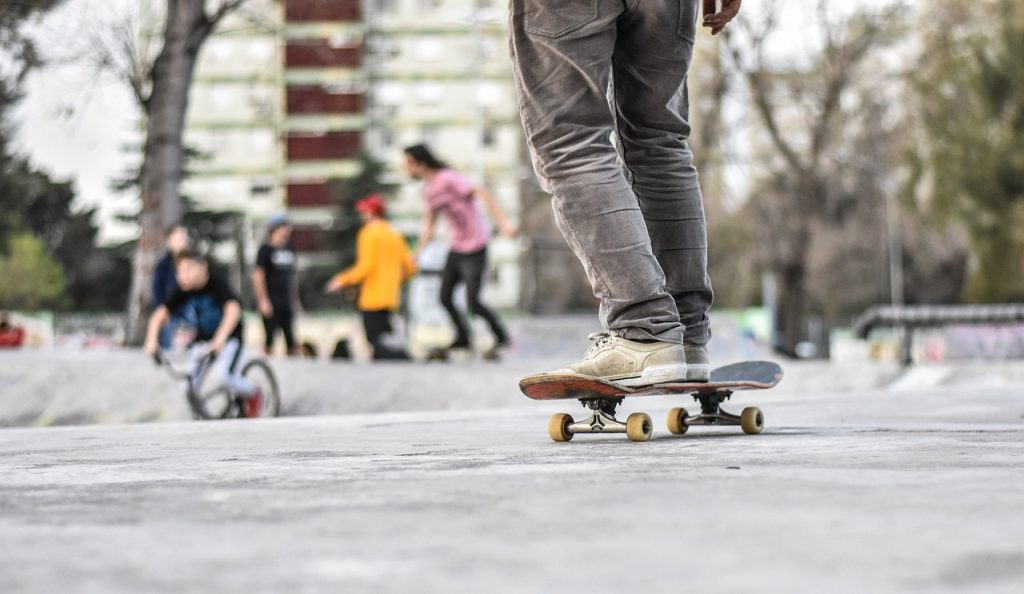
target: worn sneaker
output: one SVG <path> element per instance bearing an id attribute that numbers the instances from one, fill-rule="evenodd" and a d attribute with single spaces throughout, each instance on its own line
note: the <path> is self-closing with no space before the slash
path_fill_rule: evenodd
<path id="1" fill-rule="evenodd" d="M 684 343 L 684 348 L 687 366 L 686 377 L 687 381 L 700 382 L 705 382 L 710 381 L 711 369 L 707 347 L 703 345 L 687 344 Z"/>
<path id="2" fill-rule="evenodd" d="M 633 387 L 685 380 L 687 373 L 687 365 L 685 352 L 682 345 L 664 342 L 639 342 L 626 339 L 616 332 L 610 331 L 591 334 L 589 338 L 594 342 L 581 361 L 553 373 L 572 373 L 594 377 Z"/>

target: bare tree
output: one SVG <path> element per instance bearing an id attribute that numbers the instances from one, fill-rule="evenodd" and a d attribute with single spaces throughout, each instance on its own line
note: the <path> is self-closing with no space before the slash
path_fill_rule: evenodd
<path id="1" fill-rule="evenodd" d="M 145 117 L 146 135 L 139 181 L 141 197 L 140 234 L 133 262 L 132 284 L 128 305 L 128 340 L 132 345 L 140 341 L 151 296 L 151 276 L 162 251 L 163 229 L 180 221 L 184 210 L 180 190 L 186 158 L 183 136 L 189 103 L 189 93 L 201 48 L 225 17 L 238 9 L 249 0 L 220 0 L 216 3 L 199 0 L 166 0 L 162 35 L 154 41 L 160 46 L 151 52 L 137 44 L 135 27 L 128 23 L 109 32 L 106 41 L 98 46 L 97 57 L 103 67 L 112 71 L 129 84 Z"/>
<path id="2" fill-rule="evenodd" d="M 829 13 L 827 0 L 821 0 L 809 10 L 815 11 L 805 34 L 820 36 L 820 51 L 816 51 L 809 62 L 785 66 L 769 57 L 769 48 L 779 37 L 779 2 L 767 2 L 761 19 L 755 23 L 749 16 L 740 21 L 740 35 L 728 31 L 725 46 L 732 67 L 744 79 L 760 123 L 759 132 L 766 149 L 758 156 L 770 172 L 768 181 L 759 185 L 750 205 L 758 221 L 758 236 L 762 265 L 775 277 L 779 291 L 776 325 L 776 347 L 791 354 L 799 342 L 805 340 L 809 302 L 808 280 L 815 224 L 828 212 L 839 146 L 847 127 L 858 120 L 846 113 L 845 101 L 863 74 L 863 66 L 875 52 L 893 42 L 896 7 L 838 18 Z"/>

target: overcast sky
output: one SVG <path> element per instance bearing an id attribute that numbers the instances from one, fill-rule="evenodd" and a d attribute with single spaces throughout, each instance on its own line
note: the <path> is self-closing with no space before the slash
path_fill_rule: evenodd
<path id="1" fill-rule="evenodd" d="M 100 207 L 103 240 L 125 239 L 132 230 L 113 221 L 114 214 L 132 209 L 135 198 L 129 194 L 119 195 L 110 189 L 111 181 L 121 175 L 131 162 L 124 147 L 141 143 L 137 110 L 126 86 L 110 77 L 97 76 L 95 68 L 82 58 L 92 40 L 139 7 L 138 0 L 67 0 L 65 4 L 30 28 L 52 66 L 34 72 L 27 82 L 26 97 L 15 113 L 16 147 L 30 156 L 34 164 L 59 179 L 74 180 L 81 204 Z M 812 47 L 804 28 L 808 19 L 800 14 L 800 7 L 811 4 L 810 0 L 789 0 L 784 22 L 792 34 L 779 36 L 786 41 L 777 51 L 799 54 L 811 51 Z M 849 10 L 858 6 L 883 4 L 891 0 L 849 0 L 837 4 L 837 10 Z M 757 0 L 747 0 L 743 7 L 744 12 L 755 16 L 763 3 Z"/>

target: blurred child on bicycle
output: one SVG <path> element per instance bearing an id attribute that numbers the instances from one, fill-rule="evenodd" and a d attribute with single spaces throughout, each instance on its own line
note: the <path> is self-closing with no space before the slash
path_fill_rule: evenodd
<path id="1" fill-rule="evenodd" d="M 221 277 L 210 273 L 207 259 L 192 250 L 187 249 L 178 253 L 175 260 L 175 268 L 178 287 L 153 313 L 149 320 L 145 345 L 146 354 L 155 357 L 159 349 L 158 338 L 161 328 L 174 315 L 190 314 L 195 321 L 196 336 L 192 344 L 205 343 L 205 349 L 192 349 L 194 366 L 207 352 L 216 356 L 209 370 L 224 383 L 229 389 L 258 406 L 258 389 L 244 379 L 241 372 L 245 349 L 242 344 L 243 329 L 240 300 L 237 295 Z"/>

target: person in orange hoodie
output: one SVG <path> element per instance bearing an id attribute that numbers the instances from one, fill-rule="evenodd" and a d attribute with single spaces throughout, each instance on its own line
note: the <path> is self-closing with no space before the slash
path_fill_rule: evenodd
<path id="1" fill-rule="evenodd" d="M 383 343 L 383 337 L 392 331 L 391 315 L 399 307 L 401 284 L 412 277 L 416 270 L 412 255 L 403 236 L 386 221 L 386 203 L 379 194 L 372 194 L 358 201 L 355 206 L 365 223 L 357 235 L 356 260 L 354 265 L 333 277 L 324 288 L 327 293 L 336 292 L 349 287 L 361 286 L 357 306 L 362 315 L 366 336 L 373 349 L 374 359 L 409 359 L 405 351 L 390 348 Z"/>

